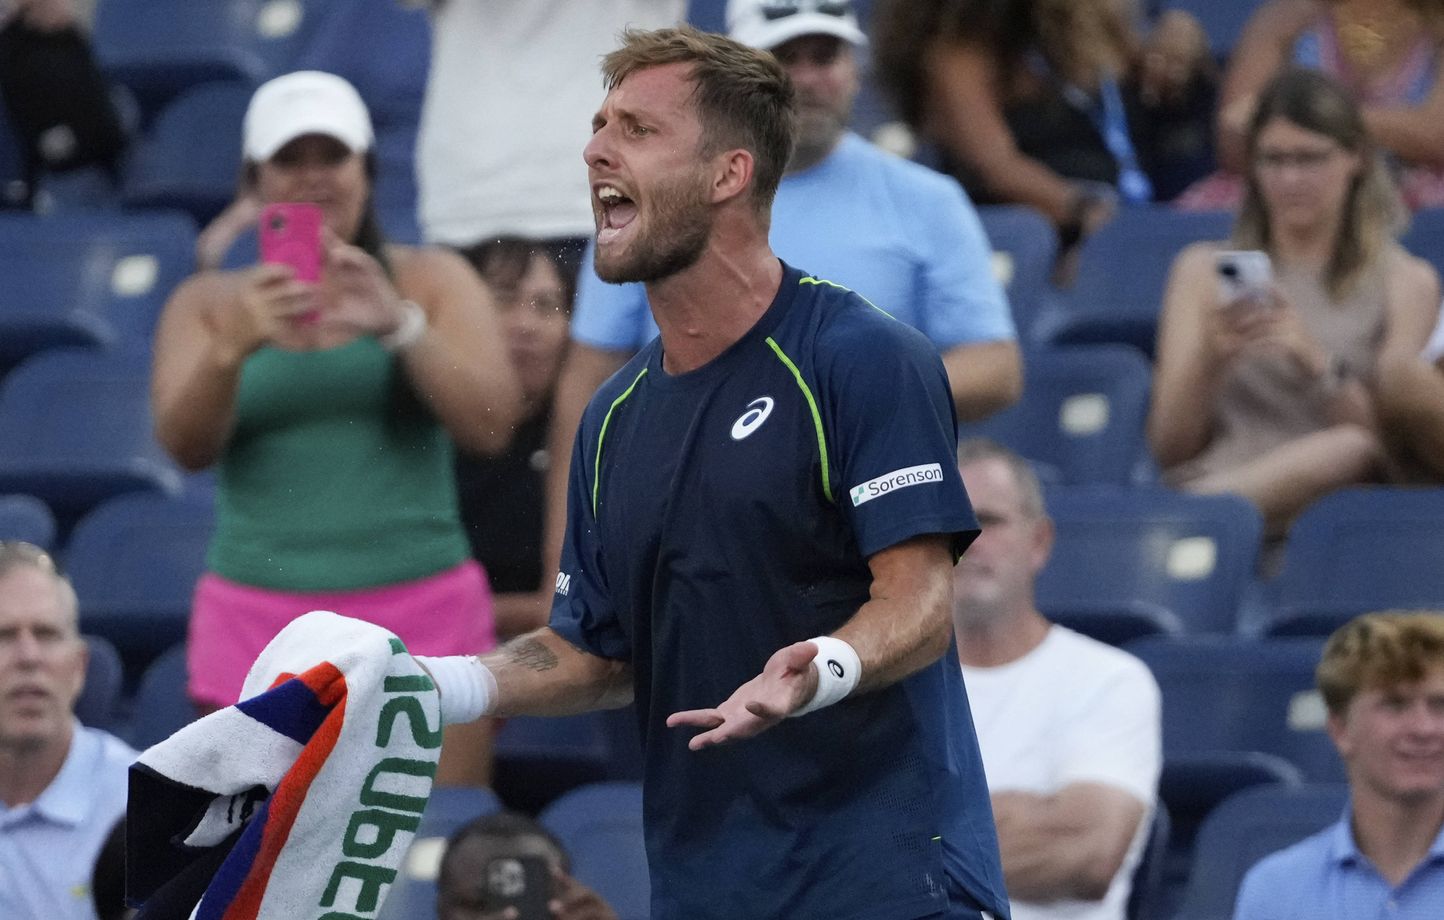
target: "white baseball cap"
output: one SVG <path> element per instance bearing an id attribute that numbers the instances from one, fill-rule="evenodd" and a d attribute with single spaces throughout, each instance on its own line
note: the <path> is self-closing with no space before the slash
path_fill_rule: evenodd
<path id="1" fill-rule="evenodd" d="M 340 76 L 318 71 L 296 71 L 275 78 L 261 85 L 251 98 L 243 123 L 243 150 L 245 158 L 256 161 L 268 160 L 287 143 L 305 134 L 321 134 L 333 137 L 356 153 L 371 149 L 374 135 L 367 108 L 355 88 Z"/>
<path id="2" fill-rule="evenodd" d="M 730 37 L 746 45 L 765 50 L 771 50 L 797 37 L 816 34 L 834 36 L 857 46 L 868 44 L 849 0 L 729 0 L 726 17 Z"/>

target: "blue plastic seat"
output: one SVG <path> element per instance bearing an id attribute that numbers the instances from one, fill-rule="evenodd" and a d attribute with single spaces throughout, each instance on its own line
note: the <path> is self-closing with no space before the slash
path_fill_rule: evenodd
<path id="1" fill-rule="evenodd" d="M 1046 504 L 1057 530 L 1052 556 L 1036 582 L 1036 602 L 1045 615 L 1088 616 L 1089 610 L 1133 615 L 1148 622 L 1151 607 L 1171 612 L 1185 633 L 1231 633 L 1241 598 L 1252 575 L 1262 534 L 1262 522 L 1253 506 L 1237 496 L 1200 496 L 1155 489 L 1054 488 L 1047 491 Z M 1162 633 L 1173 632 L 1165 617 L 1152 614 Z"/>
<path id="2" fill-rule="evenodd" d="M 1444 609 L 1444 488 L 1375 488 L 1351 488 L 1324 496 L 1300 515 L 1291 529 L 1278 589 L 1278 609 L 1264 628 L 1272 635 L 1326 635 L 1359 613 L 1398 608 Z"/>
<path id="3" fill-rule="evenodd" d="M 91 38 L 98 64 L 110 79 L 127 87 L 148 113 L 182 90 L 213 80 L 236 80 L 254 85 L 288 69 L 311 33 L 317 7 L 324 6 L 324 0 L 107 0 L 98 5 Z"/>
<path id="4" fill-rule="evenodd" d="M 1193 860 L 1195 841 L 1202 823 L 1215 808 L 1234 794 L 1256 786 L 1272 784 L 1299 786 L 1303 781 L 1301 771 L 1293 764 L 1275 755 L 1251 752 L 1211 752 L 1177 755 L 1164 763 L 1159 784 L 1159 795 L 1169 812 L 1172 824 L 1167 849 L 1163 859 L 1162 891 L 1156 903 L 1161 906 L 1146 916 L 1171 917 L 1181 898 Z"/>
<path id="5" fill-rule="evenodd" d="M 74 707 L 75 716 L 85 725 L 109 731 L 117 727 L 123 684 L 123 668 L 119 654 L 113 645 L 101 637 L 88 635 L 83 637 L 87 647 L 88 657 L 83 687 Z"/>
<path id="6" fill-rule="evenodd" d="M 1003 443 L 1040 467 L 1048 480 L 1069 484 L 1128 484 L 1147 465 L 1144 432 L 1152 374 L 1147 362 L 1130 349 L 1114 345 L 1071 348 L 1030 352 L 1024 356 L 1025 384 L 1020 402 L 984 420 L 960 426 L 960 437 L 984 436 Z"/>
<path id="7" fill-rule="evenodd" d="M 441 861 L 449 837 L 474 819 L 502 811 L 502 802 L 488 789 L 465 787 L 433 787 L 432 793 L 397 877 L 378 915 L 379 920 L 413 920 L 436 917 L 437 884 Z"/>
<path id="8" fill-rule="evenodd" d="M 1165 860 L 1167 845 L 1171 832 L 1171 819 L 1167 808 L 1161 803 L 1156 803 L 1151 818 L 1149 831 L 1140 860 L 1134 870 L 1128 900 L 1125 907 L 1125 917 L 1129 920 L 1151 920 L 1159 915 L 1156 906 L 1163 893 Z"/>
<path id="9" fill-rule="evenodd" d="M 1404 246 L 1410 253 L 1426 260 L 1438 271 L 1444 272 L 1444 208 L 1425 208 L 1413 214 L 1408 228 L 1401 241 Z"/>
<path id="10" fill-rule="evenodd" d="M 994 269 L 1006 291 L 1020 340 L 1030 341 L 1029 331 L 1046 302 L 1055 295 L 1049 281 L 1057 251 L 1057 235 L 1052 223 L 1038 211 L 1025 206 L 994 205 L 976 208 L 993 250 Z"/>
<path id="11" fill-rule="evenodd" d="M 1051 604 L 1045 613 L 1050 621 L 1109 645 L 1121 647 L 1133 641 L 1148 637 L 1182 635 L 1185 631 L 1181 619 L 1171 610 L 1159 604 L 1136 600 L 1119 600 L 1115 603 L 1097 602 L 1081 602 L 1066 605 L 1061 601 Z"/>
<path id="12" fill-rule="evenodd" d="M 29 180 L 22 145 L 4 110 L 3 98 L 0 98 L 0 209 L 26 206 L 29 195 Z"/>
<path id="13" fill-rule="evenodd" d="M 1323 645 L 1317 639 L 1257 639 L 1209 636 L 1172 639 L 1143 639 L 1127 647 L 1148 665 L 1160 687 L 1163 710 L 1163 748 L 1165 764 L 1202 754 L 1255 751 L 1275 755 L 1298 767 L 1307 781 L 1332 782 L 1343 779 L 1342 765 L 1325 730 L 1327 711 L 1315 687 L 1314 674 Z"/>
<path id="14" fill-rule="evenodd" d="M 548 806 L 540 815 L 540 822 L 562 841 L 571 858 L 573 876 L 596 891 L 612 906 L 620 920 L 647 920 L 650 916 L 650 880 L 642 825 L 642 793 L 640 784 L 611 782 L 588 785 L 569 792 Z"/>
<path id="15" fill-rule="evenodd" d="M 107 502 L 82 519 L 76 527 L 66 550 L 66 567 L 80 599 L 82 628 L 114 641 L 134 673 L 161 652 L 184 640 L 195 584 L 205 567 L 205 557 L 213 528 L 213 508 L 208 502 L 151 495 L 130 495 Z"/>
<path id="16" fill-rule="evenodd" d="M 520 810 L 535 813 L 558 796 L 580 786 L 608 779 L 612 750 L 605 713 L 595 712 L 565 717 L 517 717 L 507 719 L 497 735 L 494 748 L 494 787 L 508 804 Z"/>
<path id="17" fill-rule="evenodd" d="M 1225 239 L 1230 233 L 1232 216 L 1226 213 L 1183 213 L 1163 207 L 1122 208 L 1116 216 L 1083 244 L 1076 281 L 1067 295 L 1045 309 L 1031 329 L 1034 341 L 1055 346 L 1122 342 L 1153 358 L 1159 317 L 1168 275 L 1175 255 L 1187 245 L 1196 241 Z"/>
<path id="18" fill-rule="evenodd" d="M 1261 0 L 1165 0 L 1161 5 L 1162 10 L 1180 9 L 1192 14 L 1200 21 L 1207 35 L 1210 49 L 1219 60 L 1226 59 L 1238 41 L 1250 16 L 1261 4 Z"/>
<path id="19" fill-rule="evenodd" d="M 130 744 L 138 750 L 143 750 L 157 744 L 198 718 L 200 714 L 188 695 L 187 680 L 186 649 L 184 643 L 177 643 L 155 658 L 144 670 L 137 687 L 130 720 L 125 735 Z"/>
<path id="20" fill-rule="evenodd" d="M 64 531 L 81 514 L 106 499 L 131 491 L 151 491 L 174 494 L 181 488 L 181 474 L 153 438 L 149 404 L 149 373 L 145 362 L 133 358 L 109 357 L 83 351 L 61 350 L 40 354 L 10 372 L 0 386 L 0 492 L 27 492 L 48 503 Z"/>
<path id="21" fill-rule="evenodd" d="M 1291 786 L 1268 785 L 1247 790 L 1230 797 L 1210 815 L 1199 832 L 1194 864 L 1178 920 L 1226 920 L 1231 917 L 1239 888 L 1248 870 L 1263 858 L 1319 831 L 1341 818 L 1349 795 L 1346 784 Z"/>
<path id="22" fill-rule="evenodd" d="M 253 89 L 249 84 L 234 82 L 214 82 L 190 88 L 165 106 L 142 137 L 137 141 L 122 176 L 122 200 L 132 208 L 173 208 L 189 213 L 200 225 L 209 221 L 236 197 L 242 159 L 242 123 Z"/>
<path id="23" fill-rule="evenodd" d="M 164 213 L 127 215 L 101 214 L 74 214 L 43 216 L 16 213 L 0 215 L 0 275 L 8 280 L 0 296 L 0 371 L 44 349 L 72 346 L 148 351 L 160 310 L 173 289 L 194 269 L 195 224 L 184 215 Z"/>
<path id="24" fill-rule="evenodd" d="M 26 542 L 48 551 L 53 550 L 56 534 L 56 522 L 49 508 L 41 500 L 29 495 L 0 495 L 0 540 L 12 540 Z"/>

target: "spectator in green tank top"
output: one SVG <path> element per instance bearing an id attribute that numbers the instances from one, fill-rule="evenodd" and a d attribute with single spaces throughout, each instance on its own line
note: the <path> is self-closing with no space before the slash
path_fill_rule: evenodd
<path id="1" fill-rule="evenodd" d="M 286 74 L 257 89 L 244 120 L 245 179 L 263 204 L 298 203 L 318 206 L 322 216 L 319 280 L 307 282 L 291 265 L 263 263 L 238 272 L 201 271 L 178 288 L 165 309 L 155 344 L 152 395 L 157 438 L 189 470 L 216 468 L 216 533 L 195 595 L 188 647 L 190 693 L 202 707 L 217 708 L 235 702 L 249 664 L 288 621 L 312 609 L 329 609 L 385 625 L 419 655 L 470 652 L 495 643 L 492 605 L 484 571 L 471 559 L 456 503 L 451 444 L 484 454 L 502 451 L 521 417 L 521 390 L 491 297 L 467 262 L 448 250 L 391 245 L 382 238 L 371 204 L 374 174 L 373 135 L 368 113 L 354 87 L 334 75 L 311 71 Z M 490 776 L 490 728 L 481 725 L 449 728 L 437 782 L 482 785 Z"/>

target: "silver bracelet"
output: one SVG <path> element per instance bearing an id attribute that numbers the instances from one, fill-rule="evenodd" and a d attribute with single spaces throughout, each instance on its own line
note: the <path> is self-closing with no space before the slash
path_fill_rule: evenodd
<path id="1" fill-rule="evenodd" d="M 392 332 L 378 337 L 378 341 L 386 350 L 394 353 L 405 350 L 421 339 L 427 330 L 428 323 L 426 314 L 420 306 L 408 299 L 400 302 L 403 312 L 403 317 Z"/>

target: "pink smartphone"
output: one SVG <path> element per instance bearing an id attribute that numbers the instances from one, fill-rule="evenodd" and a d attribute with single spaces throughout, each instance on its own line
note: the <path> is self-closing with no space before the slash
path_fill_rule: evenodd
<path id="1" fill-rule="evenodd" d="M 319 206 L 308 203 L 273 203 L 264 206 L 259 219 L 259 240 L 261 260 L 266 263 L 284 264 L 292 267 L 298 280 L 315 283 L 320 281 L 322 260 L 321 232 L 324 218 Z"/>

